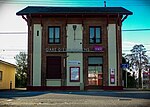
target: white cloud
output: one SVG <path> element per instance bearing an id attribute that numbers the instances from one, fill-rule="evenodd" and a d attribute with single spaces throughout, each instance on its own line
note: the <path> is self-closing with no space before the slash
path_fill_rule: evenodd
<path id="1" fill-rule="evenodd" d="M 133 46 L 137 44 L 138 45 L 139 44 L 143 44 L 147 51 L 146 53 L 149 57 L 150 55 L 150 44 L 141 43 L 137 43 L 129 41 L 122 41 L 122 53 L 128 54 L 132 52 L 129 51 L 133 48 Z"/>
<path id="2" fill-rule="evenodd" d="M 132 49 L 132 48 L 136 43 L 137 45 L 137 43 L 125 41 L 122 41 L 122 45 L 123 49 L 130 49 L 128 50 Z"/>
<path id="3" fill-rule="evenodd" d="M 19 5 L 15 6 L 17 5 L 7 4 L 3 4 L 1 8 L 0 9 L 1 10 L 0 13 L 0 26 L 1 24 L 0 29 L 1 32 L 4 31 L 2 32 L 7 31 L 27 31 L 27 25 L 25 21 L 19 16 L 16 15 L 16 11 L 17 12 L 23 8 L 25 6 Z"/>
<path id="4" fill-rule="evenodd" d="M 2 4 L 0 7 L 0 32 L 27 32 L 27 25 L 25 21 L 26 20 L 23 20 L 21 16 L 17 16 L 16 13 L 17 12 L 25 7 L 24 5 L 16 4 L 18 5 L 12 4 Z M 20 52 L 18 51 L 26 51 L 27 49 L 27 35 L 20 35 L 10 34 L 12 35 L 4 34 L 0 34 L 0 59 L 5 60 L 5 61 L 15 63 L 14 57 Z"/>

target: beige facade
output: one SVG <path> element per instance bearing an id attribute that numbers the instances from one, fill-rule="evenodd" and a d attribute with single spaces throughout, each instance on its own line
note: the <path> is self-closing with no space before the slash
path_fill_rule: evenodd
<path id="1" fill-rule="evenodd" d="M 68 49 L 67 56 L 67 86 L 80 86 L 81 83 L 83 83 L 83 53 L 80 51 L 84 50 L 81 48 L 83 47 L 82 44 L 83 31 L 82 24 L 68 24 L 67 27 L 67 51 Z M 71 74 L 70 69 L 72 67 L 79 67 L 80 71 L 79 77 L 79 81 L 77 82 L 72 82 L 70 81 L 71 77 L 69 76 L 71 76 L 70 72 Z M 74 27 L 76 28 L 73 28 Z"/>
<path id="2" fill-rule="evenodd" d="M 0 60 L 0 90 L 5 89 L 14 89 L 15 87 L 15 78 L 16 66 L 7 62 Z"/>

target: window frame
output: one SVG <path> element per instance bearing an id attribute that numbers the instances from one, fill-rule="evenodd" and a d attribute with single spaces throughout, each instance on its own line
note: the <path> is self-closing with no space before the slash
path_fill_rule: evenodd
<path id="1" fill-rule="evenodd" d="M 78 67 L 74 66 L 71 66 L 70 69 L 69 73 L 70 71 L 70 82 L 80 82 L 80 67 L 76 66 Z M 72 78 L 73 73 L 72 69 L 74 69 L 77 68 L 78 69 L 77 73 L 78 71 L 77 75 L 78 73 L 78 79 L 76 79 L 76 80 Z"/>
<path id="2" fill-rule="evenodd" d="M 103 56 L 88 56 L 88 65 L 90 66 L 95 65 L 93 66 L 98 65 L 103 65 L 104 61 Z M 102 63 L 98 64 L 93 64 L 89 63 L 89 59 L 91 58 L 101 58 L 102 59 Z"/>
<path id="3" fill-rule="evenodd" d="M 102 42 L 102 27 L 100 26 L 89 26 L 89 38 L 89 44 L 101 44 Z M 91 38 L 90 39 L 91 35 L 90 29 L 93 28 L 94 30 L 94 36 L 95 37 Z M 99 38 L 97 38 L 97 36 L 96 29 L 99 28 L 100 30 L 100 34 Z M 91 42 L 90 40 L 93 39 L 94 39 L 94 42 Z M 98 41 L 100 42 L 96 42 L 97 39 L 101 39 Z"/>
<path id="4" fill-rule="evenodd" d="M 3 77 L 2 76 L 2 71 L 0 71 L 0 79 L 1 81 Z"/>
<path id="5" fill-rule="evenodd" d="M 59 26 L 48 26 L 48 44 L 61 44 L 61 27 Z M 53 38 L 50 38 L 50 28 L 53 28 Z M 59 28 L 59 38 L 56 38 L 56 36 L 57 36 L 55 32 L 56 32 L 56 28 Z M 52 41 L 54 42 L 50 42 L 50 39 L 54 40 Z M 56 39 L 60 40 L 58 41 L 60 42 L 56 42 Z"/>

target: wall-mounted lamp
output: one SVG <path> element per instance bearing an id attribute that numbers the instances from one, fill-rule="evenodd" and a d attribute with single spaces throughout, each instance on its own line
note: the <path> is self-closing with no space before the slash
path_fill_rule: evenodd
<path id="1" fill-rule="evenodd" d="M 77 25 L 73 25 L 73 30 L 75 31 L 77 27 Z"/>
<path id="2" fill-rule="evenodd" d="M 73 25 L 74 35 L 74 41 L 75 39 L 75 31 L 77 27 L 77 25 Z"/>

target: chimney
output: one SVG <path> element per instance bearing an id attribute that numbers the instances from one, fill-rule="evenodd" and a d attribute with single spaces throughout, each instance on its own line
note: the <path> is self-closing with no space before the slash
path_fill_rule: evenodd
<path id="1" fill-rule="evenodd" d="M 106 1 L 104 1 L 104 7 L 106 7 Z"/>

